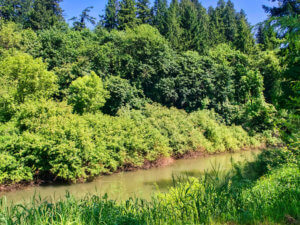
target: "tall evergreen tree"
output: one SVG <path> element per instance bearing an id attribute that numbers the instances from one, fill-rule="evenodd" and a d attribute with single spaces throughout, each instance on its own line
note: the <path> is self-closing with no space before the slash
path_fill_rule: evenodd
<path id="1" fill-rule="evenodd" d="M 279 48 L 281 42 L 277 37 L 277 35 L 274 29 L 270 24 L 270 21 L 266 21 L 265 23 L 260 23 L 257 28 L 257 32 L 256 37 L 257 43 L 260 44 L 262 50 L 272 50 L 278 48 Z"/>
<path id="2" fill-rule="evenodd" d="M 196 49 L 199 53 L 203 54 L 210 46 L 209 28 L 209 17 L 206 10 L 201 4 L 198 0 L 192 0 L 196 7 L 198 16 L 198 33 L 195 37 L 195 41 Z"/>
<path id="3" fill-rule="evenodd" d="M 151 17 L 151 10 L 149 6 L 150 3 L 149 0 L 137 0 L 137 5 L 136 3 L 137 11 L 137 17 L 139 21 L 139 23 L 145 24 L 146 23 L 150 23 Z"/>
<path id="4" fill-rule="evenodd" d="M 118 25 L 117 16 L 118 4 L 118 0 L 108 0 L 108 2 L 105 9 L 105 14 L 103 18 L 103 22 L 102 22 L 104 27 L 109 30 L 116 29 Z"/>
<path id="5" fill-rule="evenodd" d="M 255 43 L 254 38 L 251 32 L 251 27 L 250 27 L 248 22 L 247 21 L 244 11 L 241 11 L 237 16 L 237 35 L 235 40 L 234 43 L 237 48 L 238 49 L 245 53 L 249 53 L 253 50 L 254 46 Z"/>
<path id="6" fill-rule="evenodd" d="M 166 35 L 168 29 L 167 26 L 167 15 L 168 11 L 167 4 L 167 0 L 155 0 L 154 3 L 154 5 L 152 9 L 152 17 L 153 17 L 152 21 L 152 25 L 153 25 L 159 30 L 162 35 Z"/>
<path id="7" fill-rule="evenodd" d="M 127 27 L 134 27 L 137 23 L 136 12 L 135 1 L 133 0 L 122 0 L 120 3 L 120 9 L 118 13 L 118 21 L 119 29 L 123 30 Z"/>
<path id="8" fill-rule="evenodd" d="M 211 41 L 211 45 L 213 46 L 223 42 L 224 40 L 224 36 L 220 31 L 220 26 L 223 25 L 219 23 L 221 22 L 220 16 L 218 11 L 212 7 L 209 7 L 208 11 L 209 19 L 209 34 Z"/>
<path id="9" fill-rule="evenodd" d="M 32 6 L 32 10 L 30 11 L 28 21 L 26 25 L 31 28 L 35 30 L 46 29 L 56 25 L 63 21 L 64 21 L 62 13 L 63 13 L 63 11 L 60 6 L 60 2 L 63 0 L 35 0 Z"/>
<path id="10" fill-rule="evenodd" d="M 227 40 L 228 41 L 232 42 L 234 41 L 237 34 L 237 28 L 236 13 L 234 8 L 234 4 L 230 1 L 232 0 L 228 0 L 228 1 L 224 9 L 223 20 L 223 22 L 225 30 L 225 36 Z"/>
<path id="11" fill-rule="evenodd" d="M 90 11 L 94 8 L 91 6 L 86 8 L 85 8 L 80 15 L 79 17 L 80 18 L 74 17 L 70 20 L 73 20 L 73 26 L 75 30 L 81 30 L 87 28 L 87 22 L 89 22 L 94 25 L 96 22 L 96 18 L 93 17 L 89 15 Z"/>
<path id="12" fill-rule="evenodd" d="M 180 5 L 181 19 L 181 26 L 184 31 L 183 32 L 183 48 L 184 50 L 195 49 L 197 47 L 195 42 L 197 37 L 199 33 L 198 26 L 198 14 L 196 8 L 194 4 L 191 0 L 182 0 Z"/>
<path id="13" fill-rule="evenodd" d="M 30 12 L 30 7 L 33 3 L 33 0 L 9 0 L 11 1 L 5 0 L 0 0 L 0 18 L 5 19 L 3 20 L 13 21 L 19 23 L 24 24 L 28 17 L 28 13 Z"/>
<path id="14" fill-rule="evenodd" d="M 180 47 L 180 43 L 182 32 L 182 30 L 180 26 L 180 22 L 179 5 L 178 0 L 172 0 L 172 1 L 168 10 L 167 23 L 167 32 L 166 36 L 174 48 L 179 49 Z"/>

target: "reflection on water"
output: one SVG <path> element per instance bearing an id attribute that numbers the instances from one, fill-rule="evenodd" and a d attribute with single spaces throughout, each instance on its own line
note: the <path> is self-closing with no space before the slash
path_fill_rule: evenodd
<path id="1" fill-rule="evenodd" d="M 251 160 L 255 154 L 259 154 L 259 151 L 249 151 L 238 153 L 216 155 L 202 158 L 177 160 L 174 164 L 167 167 L 161 168 L 155 168 L 148 170 L 142 170 L 131 172 L 124 172 L 107 176 L 102 176 L 90 183 L 67 185 L 53 185 L 27 188 L 26 190 L 15 191 L 7 193 L 0 193 L 0 196 L 6 196 L 7 200 L 15 203 L 19 203 L 25 201 L 30 201 L 34 195 L 39 196 L 43 199 L 54 201 L 64 197 L 67 191 L 68 192 L 76 197 L 83 197 L 88 194 L 104 195 L 107 192 L 110 199 L 123 200 L 132 197 L 138 197 L 149 198 L 157 189 L 164 190 L 175 184 L 173 177 L 188 176 L 192 176 L 199 177 L 204 171 L 208 171 L 217 166 L 224 170 L 230 168 L 231 164 L 231 158 L 234 162 L 245 160 Z"/>

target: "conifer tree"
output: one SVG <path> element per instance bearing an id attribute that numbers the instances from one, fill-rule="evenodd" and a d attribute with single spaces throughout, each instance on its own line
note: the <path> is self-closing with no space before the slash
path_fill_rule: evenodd
<path id="1" fill-rule="evenodd" d="M 167 32 L 166 36 L 167 38 L 175 49 L 179 49 L 180 47 L 180 43 L 182 32 L 182 30 L 180 26 L 180 20 L 179 9 L 179 5 L 178 0 L 172 0 L 172 1 L 168 10 L 167 25 Z"/>
<path id="2" fill-rule="evenodd" d="M 209 17 L 206 10 L 201 4 L 198 0 L 192 0 L 196 7 L 198 16 L 198 33 L 195 37 L 195 41 L 196 49 L 200 54 L 204 53 L 210 46 L 209 28 Z"/>
<path id="3" fill-rule="evenodd" d="M 235 40 L 234 43 L 237 48 L 238 49 L 245 53 L 249 53 L 253 50 L 254 44 L 255 43 L 254 40 L 253 36 L 251 32 L 251 28 L 248 23 L 245 15 L 244 11 L 241 11 L 237 17 L 237 35 Z"/>
<path id="4" fill-rule="evenodd" d="M 198 27 L 198 16 L 196 8 L 194 4 L 191 0 L 182 0 L 180 5 L 181 17 L 181 26 L 184 31 L 183 32 L 183 48 L 184 50 L 195 49 L 196 45 L 195 40 L 198 35 L 199 32 Z"/>
<path id="5" fill-rule="evenodd" d="M 300 104 L 300 81 L 299 77 L 300 65 L 299 57 L 300 59 L 299 34 L 300 28 L 299 17 L 300 13 L 299 0 L 272 0 L 273 2 L 277 2 L 279 5 L 271 7 L 264 6 L 265 11 L 269 14 L 272 22 L 272 26 L 276 29 L 277 33 L 277 37 L 281 38 L 285 43 L 282 47 L 280 51 L 283 57 L 283 61 L 286 67 L 285 71 L 282 75 L 282 80 L 280 85 L 283 93 L 279 100 L 280 107 L 290 108 L 299 112 Z"/>
<path id="6" fill-rule="evenodd" d="M 23 24 L 27 20 L 29 11 L 30 11 L 30 7 L 32 3 L 32 0 L 9 0 L 11 1 L 5 0 L 0 0 L 0 18 L 4 19 L 5 20 L 12 21 Z"/>
<path id="7" fill-rule="evenodd" d="M 273 50 L 279 47 L 281 42 L 277 37 L 276 33 L 274 29 L 270 24 L 270 21 L 266 21 L 265 23 L 261 23 L 258 25 L 256 37 L 257 43 L 260 44 L 262 50 Z"/>
<path id="8" fill-rule="evenodd" d="M 167 0 L 155 0 L 154 3 L 154 5 L 152 9 L 153 19 L 152 25 L 153 25 L 159 30 L 162 35 L 166 35 L 167 31 L 167 15 L 168 11 L 167 4 Z"/>
<path id="9" fill-rule="evenodd" d="M 233 3 L 229 0 L 228 1 L 224 9 L 223 22 L 225 30 L 225 36 L 227 40 L 228 41 L 232 42 L 234 41 L 237 34 L 237 29 L 236 14 Z"/>
<path id="10" fill-rule="evenodd" d="M 118 27 L 120 30 L 124 30 L 126 27 L 130 27 L 131 28 L 135 26 L 137 24 L 136 13 L 135 1 L 133 0 L 122 0 L 120 3 L 120 9 L 118 13 Z"/>
<path id="11" fill-rule="evenodd" d="M 63 13 L 63 11 L 59 5 L 62 0 L 35 0 L 32 5 L 32 9 L 29 14 L 28 23 L 27 21 L 26 27 L 29 27 L 35 30 L 46 29 L 56 25 L 63 21 L 64 21 L 62 13 Z"/>
<path id="12" fill-rule="evenodd" d="M 136 4 L 137 10 L 137 17 L 139 21 L 139 23 L 143 24 L 148 23 L 150 22 L 151 18 L 151 10 L 149 6 L 150 3 L 149 0 L 137 0 L 137 6 Z"/>
<path id="13" fill-rule="evenodd" d="M 116 29 L 118 25 L 117 20 L 118 0 L 108 0 L 108 2 L 105 9 L 105 14 L 103 18 L 103 26 L 107 29 L 109 30 Z"/>
<path id="14" fill-rule="evenodd" d="M 218 45 L 216 44 L 222 43 L 223 39 L 223 35 L 220 32 L 220 20 L 218 12 L 213 7 L 209 7 L 208 11 L 209 19 L 209 34 L 211 41 L 211 46 Z"/>
<path id="15" fill-rule="evenodd" d="M 80 15 L 79 18 L 75 17 L 74 17 L 70 20 L 74 20 L 73 25 L 74 29 L 77 30 L 82 30 L 86 28 L 87 28 L 87 22 L 89 22 L 94 25 L 96 22 L 96 18 L 93 17 L 89 15 L 90 11 L 94 8 L 91 6 L 86 8 L 85 8 Z"/>

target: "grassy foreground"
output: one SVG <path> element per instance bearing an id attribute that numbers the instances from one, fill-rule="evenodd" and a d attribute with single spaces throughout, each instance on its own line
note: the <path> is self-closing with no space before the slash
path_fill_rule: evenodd
<path id="1" fill-rule="evenodd" d="M 226 224 L 295 224 L 299 223 L 300 201 L 300 183 L 299 150 L 280 150 L 276 149 L 264 152 L 257 157 L 256 161 L 242 165 L 236 165 L 233 170 L 225 174 L 217 170 L 210 172 L 199 178 L 190 178 L 177 184 L 169 190 L 167 194 L 160 193 L 153 197 L 151 201 L 147 201 L 139 199 L 132 199 L 119 203 L 108 199 L 108 197 L 88 196 L 83 199 L 77 200 L 71 196 L 67 196 L 66 200 L 61 201 L 54 204 L 37 200 L 33 200 L 32 204 L 8 206 L 3 198 L 0 202 L 0 224 Z"/>

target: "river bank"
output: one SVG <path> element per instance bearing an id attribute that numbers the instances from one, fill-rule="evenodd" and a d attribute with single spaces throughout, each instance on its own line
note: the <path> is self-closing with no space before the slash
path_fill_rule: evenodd
<path id="1" fill-rule="evenodd" d="M 143 183 L 151 184 L 146 180 L 150 177 L 160 176 L 157 185 L 160 189 L 155 193 L 151 193 L 149 198 L 142 197 L 137 195 L 129 197 L 125 195 L 123 199 L 110 198 L 112 193 L 103 194 L 97 193 L 83 193 L 84 186 L 80 189 L 81 184 L 70 186 L 76 189 L 65 192 L 65 198 L 45 198 L 43 193 L 34 191 L 34 195 L 30 197 L 29 201 L 10 201 L 8 197 L 0 199 L 0 220 L 6 224 L 60 224 L 64 223 L 73 224 L 157 224 L 299 224 L 299 164 L 296 152 L 280 149 L 264 151 L 252 160 L 248 156 L 255 151 L 248 151 L 241 153 L 217 155 L 218 163 L 222 163 L 222 159 L 228 162 L 236 161 L 238 155 L 244 155 L 243 159 L 249 160 L 223 172 L 216 166 L 212 171 L 206 170 L 204 172 L 192 170 L 192 165 L 211 165 L 214 156 L 208 157 L 212 160 L 187 159 L 176 161 L 173 165 L 168 167 L 117 174 L 105 177 L 105 179 L 115 177 L 119 181 L 114 184 L 120 186 L 120 182 L 126 180 L 129 188 L 136 192 L 140 187 L 136 182 L 133 175 L 140 178 Z M 175 165 L 177 167 L 179 174 L 194 174 L 184 179 L 174 177 L 171 181 L 161 178 L 165 174 L 165 170 Z M 46 188 L 43 192 L 50 195 L 50 189 Z M 168 191 L 163 191 L 163 185 L 168 187 Z M 25 192 L 25 196 L 29 197 L 29 192 Z M 122 195 L 120 189 L 115 191 Z M 112 185 L 107 188 L 112 191 Z M 80 197 L 78 193 L 84 194 Z M 59 193 L 57 188 L 55 193 Z"/>
<path id="2" fill-rule="evenodd" d="M 203 158 L 211 156 L 222 155 L 231 153 L 238 152 L 261 150 L 268 148 L 264 143 L 260 146 L 243 148 L 238 151 L 233 151 L 219 152 L 209 153 L 204 149 L 200 149 L 197 151 L 188 151 L 183 154 L 176 154 L 172 156 L 168 157 L 161 157 L 154 161 L 145 160 L 144 164 L 142 166 L 138 166 L 127 164 L 125 164 L 123 168 L 120 168 L 113 173 L 109 174 L 104 173 L 98 176 L 93 179 L 87 180 L 81 179 L 77 179 L 76 183 L 82 183 L 91 182 L 96 179 L 102 176 L 108 176 L 119 173 L 124 172 L 130 172 L 140 170 L 148 170 L 154 168 L 160 168 L 172 165 L 177 160 L 184 159 L 188 159 Z M 43 186 L 48 185 L 71 185 L 72 183 L 59 180 L 36 179 L 33 181 L 26 181 L 20 182 L 13 184 L 4 185 L 0 185 L 0 194 L 10 192 L 21 190 L 28 188 L 32 188 L 37 187 L 43 185 Z"/>
<path id="3" fill-rule="evenodd" d="M 43 184 L 32 186 L 25 186 L 21 189 L 8 192 L 4 192 L 0 193 L 0 197 L 6 197 L 8 201 L 13 201 L 21 204 L 23 201 L 30 202 L 33 196 L 39 196 L 50 201 L 55 201 L 59 199 L 64 199 L 67 192 L 79 198 L 89 195 L 97 195 L 99 196 L 107 194 L 110 199 L 114 199 L 125 200 L 132 197 L 137 197 L 150 199 L 152 195 L 159 190 L 162 191 L 166 191 L 173 186 L 173 180 L 178 177 L 180 178 L 193 176 L 198 177 L 202 175 L 205 171 L 209 171 L 218 168 L 225 170 L 230 169 L 231 167 L 232 160 L 236 162 L 242 162 L 246 160 L 251 160 L 262 150 L 255 150 L 254 149 L 247 151 L 242 151 L 234 153 L 223 153 L 211 155 L 206 154 L 200 157 L 190 156 L 188 158 L 173 160 L 171 164 L 158 167 L 154 167 L 147 169 L 137 169 L 129 171 L 124 171 L 108 175 L 103 175 L 96 178 L 92 181 L 73 184 L 59 184 L 55 183 L 49 184 Z"/>

